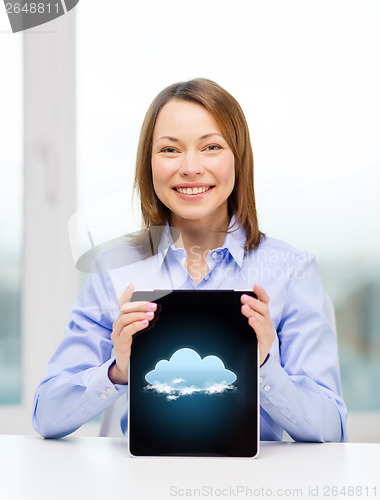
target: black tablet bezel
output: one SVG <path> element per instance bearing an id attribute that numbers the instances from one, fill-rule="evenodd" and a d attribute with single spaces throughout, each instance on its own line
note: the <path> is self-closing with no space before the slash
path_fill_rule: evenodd
<path id="1" fill-rule="evenodd" d="M 165 456 L 232 457 L 257 457 L 260 439 L 259 426 L 259 357 L 256 337 L 246 318 L 241 312 L 241 303 L 240 298 L 243 293 L 256 297 L 252 291 L 234 290 L 156 290 L 154 291 L 134 291 L 131 301 L 147 300 L 158 304 L 154 320 L 143 330 L 134 335 L 129 370 L 128 407 L 128 425 L 129 453 L 135 457 Z M 240 377 L 240 392 L 238 410 L 232 410 L 237 416 L 233 417 L 242 425 L 225 428 L 234 429 L 229 440 L 226 435 L 230 432 L 223 432 L 222 444 L 208 437 L 197 443 L 186 436 L 181 443 L 179 438 L 174 439 L 171 429 L 156 422 L 160 420 L 157 415 L 147 416 L 147 412 L 143 411 L 143 398 L 141 388 L 142 373 L 147 371 L 141 370 L 148 347 L 154 354 L 150 354 L 150 358 L 155 357 L 155 361 L 168 358 L 160 352 L 162 341 L 176 346 L 177 339 L 173 340 L 173 334 L 169 334 L 171 317 L 169 312 L 179 311 L 195 316 L 206 314 L 216 323 L 222 321 L 238 332 L 239 336 L 225 336 L 226 348 L 230 345 L 231 352 L 239 353 L 241 366 L 245 366 L 244 375 Z M 219 341 L 214 333 L 197 331 L 193 328 L 190 333 L 184 334 L 185 344 L 190 346 L 189 339 L 191 336 L 197 345 L 212 346 L 213 339 Z M 157 327 L 160 317 L 166 326 L 164 330 Z M 161 339 L 150 336 L 159 334 Z M 202 356 L 210 353 L 205 350 Z M 153 429 L 162 429 L 158 433 Z M 244 390 L 244 385 L 250 388 Z M 209 344 L 206 337 L 210 337 Z"/>

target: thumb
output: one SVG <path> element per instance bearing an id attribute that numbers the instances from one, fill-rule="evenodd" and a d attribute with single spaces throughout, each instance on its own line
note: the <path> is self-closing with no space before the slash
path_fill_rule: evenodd
<path id="1" fill-rule="evenodd" d="M 122 293 L 119 298 L 119 304 L 120 308 L 126 303 L 130 302 L 130 300 L 132 296 L 134 291 L 134 287 L 132 283 L 129 283 L 125 289 Z"/>

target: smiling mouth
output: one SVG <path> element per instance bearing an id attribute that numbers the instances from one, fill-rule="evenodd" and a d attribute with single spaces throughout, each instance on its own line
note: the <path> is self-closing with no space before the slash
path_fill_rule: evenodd
<path id="1" fill-rule="evenodd" d="M 215 186 L 201 186 L 203 187 L 187 188 L 183 188 L 177 187 L 173 188 L 173 189 L 182 194 L 193 195 L 201 194 L 213 188 Z"/>

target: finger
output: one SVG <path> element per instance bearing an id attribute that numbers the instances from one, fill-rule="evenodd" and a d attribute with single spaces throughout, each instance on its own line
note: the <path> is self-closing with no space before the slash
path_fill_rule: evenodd
<path id="1" fill-rule="evenodd" d="M 256 334 L 257 337 L 257 333 L 256 331 L 257 325 L 256 318 L 254 316 L 250 316 L 248 320 L 248 324 L 253 328 Z"/>
<path id="2" fill-rule="evenodd" d="M 144 319 L 140 321 L 135 321 L 135 322 L 124 327 L 121 332 L 120 337 L 120 341 L 125 344 L 129 342 L 133 336 L 134 334 L 143 329 L 147 326 L 149 322 L 147 319 Z"/>
<path id="3" fill-rule="evenodd" d="M 269 304 L 270 298 L 264 289 L 264 288 L 259 285 L 260 284 L 255 283 L 253 290 L 256 294 L 258 299 L 266 304 Z"/>
<path id="4" fill-rule="evenodd" d="M 113 331 L 114 337 L 119 336 L 123 328 L 135 322 L 141 321 L 145 319 L 149 321 L 153 320 L 154 315 L 154 311 L 147 311 L 143 312 L 139 312 L 131 313 L 127 315 L 121 314 L 119 316 L 113 325 Z"/>
<path id="5" fill-rule="evenodd" d="M 243 304 L 241 307 L 241 310 L 242 314 L 248 318 L 250 318 L 254 313 L 253 309 L 247 304 Z"/>
<path id="6" fill-rule="evenodd" d="M 266 318 L 261 314 L 252 310 L 248 305 L 244 304 L 241 309 L 243 315 L 247 317 L 248 321 L 248 324 L 255 330 L 256 334 L 258 330 L 263 331 L 267 330 L 269 325 L 268 323 L 268 319 Z"/>
<path id="7" fill-rule="evenodd" d="M 138 301 L 134 302 L 131 302 L 123 304 L 120 309 L 121 309 L 121 313 L 125 313 L 128 312 L 128 313 L 136 311 L 154 311 L 157 309 L 157 305 L 158 304 L 145 301 Z"/>
<path id="8" fill-rule="evenodd" d="M 254 327 L 256 334 L 258 329 L 260 329 L 260 331 L 265 331 L 266 329 L 266 324 L 265 320 L 262 315 L 254 312 L 248 319 L 248 323 L 253 327 Z"/>
<path id="9" fill-rule="evenodd" d="M 125 304 L 130 302 L 134 289 L 134 287 L 132 283 L 129 283 L 119 298 L 119 304 L 120 308 Z"/>
<path id="10" fill-rule="evenodd" d="M 261 329 L 265 328 L 265 320 L 263 316 L 262 315 L 251 310 L 249 313 L 246 309 L 246 305 L 242 306 L 242 310 L 243 314 L 247 317 L 248 321 L 248 323 L 255 331 L 257 334 L 257 329 L 263 330 Z"/>
<path id="11" fill-rule="evenodd" d="M 263 302 L 247 295 L 242 295 L 241 300 L 241 302 L 245 305 L 246 305 L 254 311 L 255 311 L 265 316 L 268 314 L 268 305 Z"/>

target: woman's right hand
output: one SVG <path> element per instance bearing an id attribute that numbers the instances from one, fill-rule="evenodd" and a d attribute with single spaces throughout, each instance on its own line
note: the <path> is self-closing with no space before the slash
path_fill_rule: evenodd
<path id="1" fill-rule="evenodd" d="M 153 319 L 157 304 L 144 301 L 134 302 L 130 302 L 134 289 L 133 285 L 130 282 L 119 298 L 120 313 L 113 325 L 111 336 L 116 355 L 116 361 L 110 366 L 108 376 L 112 383 L 117 384 L 127 384 L 128 380 L 128 369 L 133 335 L 147 326 L 149 322 Z"/>

